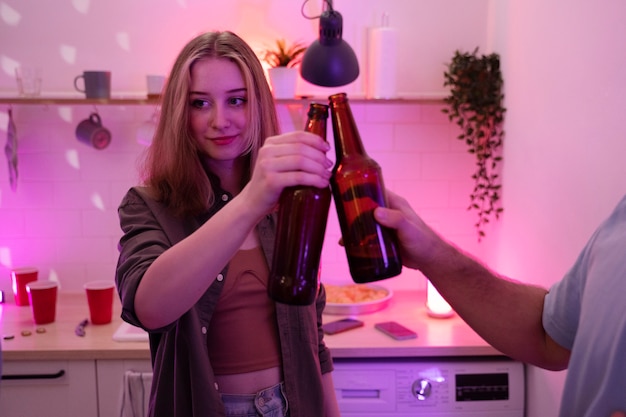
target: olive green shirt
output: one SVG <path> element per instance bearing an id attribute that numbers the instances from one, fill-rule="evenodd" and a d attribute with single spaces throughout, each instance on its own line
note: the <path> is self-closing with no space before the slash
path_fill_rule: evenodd
<path id="1" fill-rule="evenodd" d="M 227 265 L 195 305 L 177 320 L 164 328 L 149 331 L 151 357 L 154 376 L 150 396 L 149 416 L 158 417 L 224 416 L 224 409 L 219 394 L 207 347 L 206 336 L 211 317 L 223 287 L 227 269 Z M 119 243 L 120 254 L 116 272 L 116 282 L 122 305 L 122 318 L 131 324 L 143 327 L 135 313 L 134 300 L 137 288 L 146 270 L 159 255 L 189 235 L 232 199 L 231 194 L 216 189 L 217 201 L 205 215 L 192 219 L 182 220 L 171 215 L 163 205 L 150 198 L 143 187 L 135 187 L 130 189 L 122 201 L 118 210 L 123 235 Z M 324 343 L 321 326 L 326 297 L 324 289 L 321 285 L 316 302 L 308 306 L 294 306 L 276 303 L 276 311 L 286 394 L 291 417 L 319 417 L 324 415 L 324 395 L 322 375 L 333 370 L 331 353 Z M 276 221 L 276 215 L 267 215 L 257 226 L 263 250 L 269 266 L 272 260 Z M 205 254 L 210 257 L 210 247 Z"/>

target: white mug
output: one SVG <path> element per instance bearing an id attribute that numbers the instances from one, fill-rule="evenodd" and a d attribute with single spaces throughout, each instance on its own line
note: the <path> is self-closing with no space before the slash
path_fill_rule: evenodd
<path id="1" fill-rule="evenodd" d="M 148 97 L 157 97 L 162 94 L 165 83 L 166 77 L 162 75 L 146 75 L 147 89 L 147 93 Z"/>

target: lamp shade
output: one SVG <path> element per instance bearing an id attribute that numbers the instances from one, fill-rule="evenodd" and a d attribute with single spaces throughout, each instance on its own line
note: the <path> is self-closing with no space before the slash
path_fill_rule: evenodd
<path id="1" fill-rule="evenodd" d="M 355 80 L 359 74 L 359 66 L 357 58 L 350 45 L 342 39 L 342 17 L 340 13 L 334 10 L 327 10 L 322 13 L 320 20 L 319 38 L 308 47 L 303 57 L 300 69 L 303 79 L 313 84 L 326 87 L 334 87 L 346 85 Z"/>

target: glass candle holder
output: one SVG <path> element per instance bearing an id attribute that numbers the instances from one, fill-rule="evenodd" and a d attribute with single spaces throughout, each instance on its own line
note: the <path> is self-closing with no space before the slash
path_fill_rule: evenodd
<path id="1" fill-rule="evenodd" d="M 454 311 L 450 305 L 446 301 L 439 293 L 435 288 L 429 280 L 427 283 L 427 301 L 426 299 L 427 314 L 432 317 L 439 318 L 446 318 L 454 316 Z"/>

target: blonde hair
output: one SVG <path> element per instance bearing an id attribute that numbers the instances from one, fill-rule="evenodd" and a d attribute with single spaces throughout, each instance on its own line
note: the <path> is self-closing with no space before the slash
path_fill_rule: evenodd
<path id="1" fill-rule="evenodd" d="M 205 58 L 227 58 L 238 66 L 243 76 L 248 93 L 247 116 L 248 121 L 245 136 L 247 143 L 246 151 L 242 157 L 247 157 L 249 162 L 248 169 L 243 178 L 244 185 L 249 181 L 259 149 L 267 137 L 278 134 L 279 128 L 273 98 L 259 59 L 246 42 L 234 33 L 228 31 L 204 33 L 194 38 L 182 49 L 174 63 L 163 94 L 160 117 L 151 146 L 147 149 L 142 168 L 142 179 L 157 199 L 166 205 L 174 215 L 181 217 L 203 213 L 213 204 L 215 198 L 211 182 L 201 162 L 199 151 L 190 131 L 189 122 L 189 93 L 191 81 L 191 68 L 196 61 Z"/>

